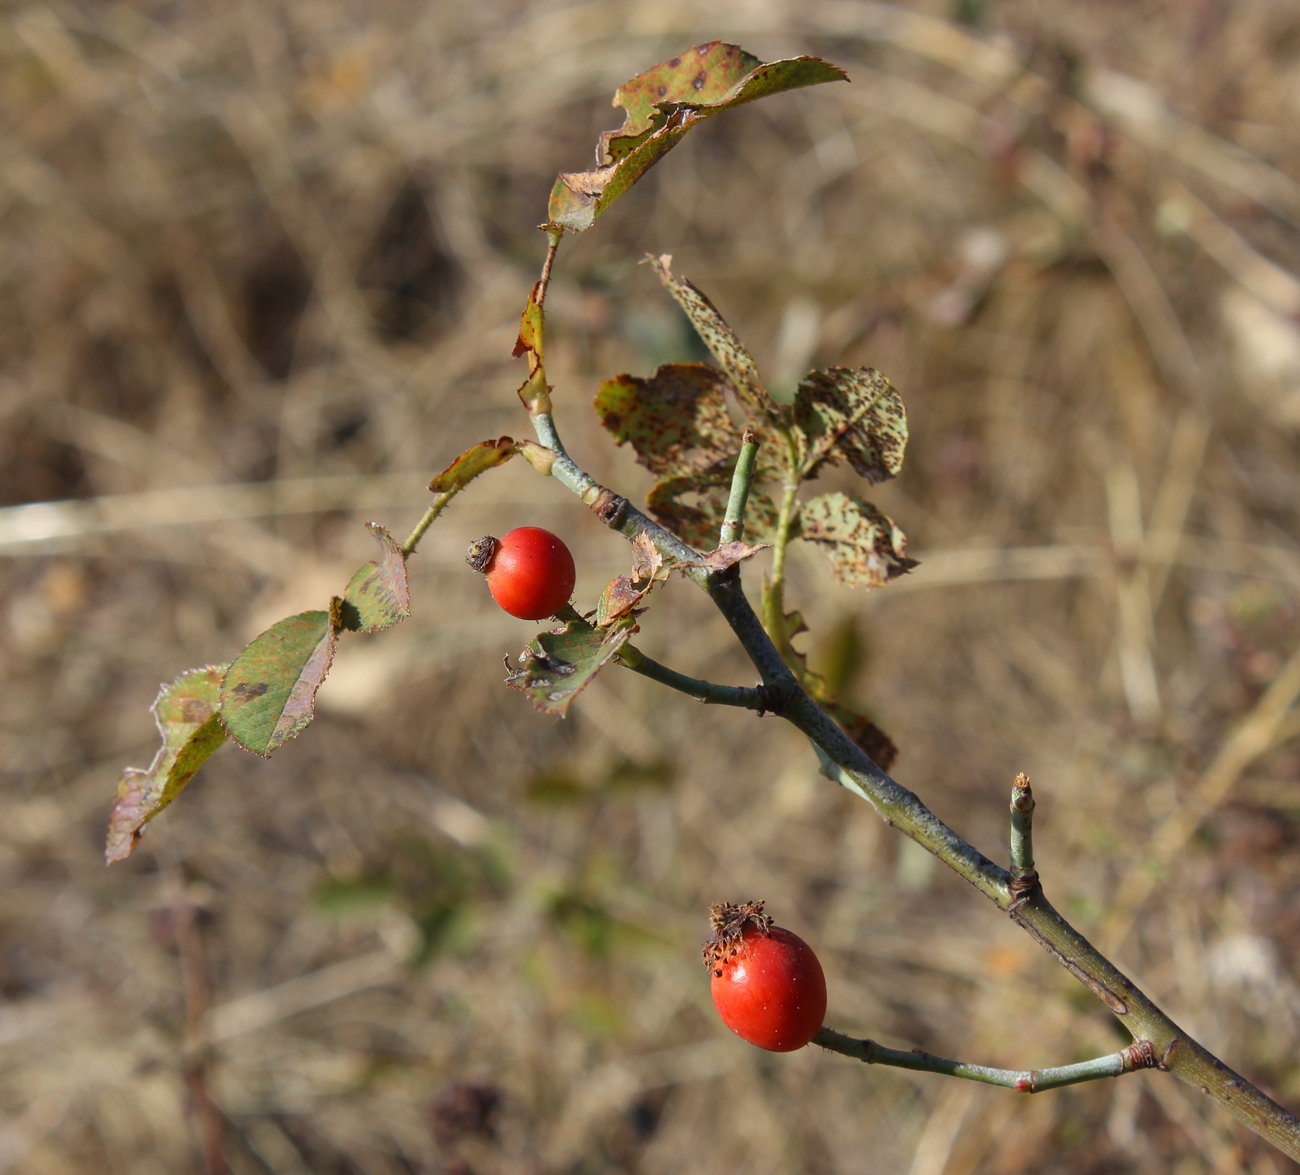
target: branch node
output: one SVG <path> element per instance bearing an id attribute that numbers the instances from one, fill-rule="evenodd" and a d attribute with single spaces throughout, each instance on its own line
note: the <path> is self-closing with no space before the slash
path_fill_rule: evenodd
<path id="1" fill-rule="evenodd" d="M 1015 915 L 1036 896 L 1042 892 L 1040 878 L 1036 871 L 1014 875 L 1008 885 L 1012 900 L 1008 908 L 1008 914 Z"/>
<path id="2" fill-rule="evenodd" d="M 1159 1060 L 1155 1063 L 1155 1067 L 1163 1071 L 1168 1071 L 1171 1059 L 1176 1050 L 1182 1042 L 1179 1037 L 1174 1037 L 1165 1048 Z"/>
<path id="3" fill-rule="evenodd" d="M 1141 1069 L 1161 1067 L 1157 1060 L 1153 1043 L 1146 1039 L 1138 1039 L 1131 1045 L 1122 1050 L 1120 1054 L 1123 1061 L 1123 1072 L 1129 1072 Z"/>
<path id="4" fill-rule="evenodd" d="M 590 508 L 603 523 L 612 529 L 619 527 L 624 520 L 629 504 L 627 499 L 604 487 L 598 487 L 598 491 L 589 503 Z"/>
<path id="5" fill-rule="evenodd" d="M 769 712 L 777 716 L 783 716 L 791 695 L 791 683 L 786 680 L 767 683 L 758 683 L 755 687 L 755 702 L 753 707 L 760 718 Z"/>

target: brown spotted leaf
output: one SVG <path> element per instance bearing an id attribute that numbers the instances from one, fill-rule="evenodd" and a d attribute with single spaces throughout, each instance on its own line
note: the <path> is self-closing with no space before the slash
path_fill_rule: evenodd
<path id="1" fill-rule="evenodd" d="M 309 611 L 281 620 L 254 639 L 226 671 L 221 688 L 221 716 L 230 738 L 247 749 L 267 757 L 313 721 L 315 696 L 330 667 L 342 621 L 343 601 L 335 596 L 328 611 Z"/>
<path id="2" fill-rule="evenodd" d="M 724 462 L 700 473 L 660 478 L 647 495 L 647 506 L 654 518 L 688 545 L 707 549 L 717 540 L 725 514 L 735 459 L 734 455 Z M 778 529 L 779 509 L 767 494 L 756 486 L 750 492 L 745 513 L 745 534 L 755 539 L 774 540 Z"/>
<path id="3" fill-rule="evenodd" d="M 847 78 L 843 71 L 815 57 L 801 57 L 764 64 L 738 47 L 715 41 L 697 46 L 631 79 L 617 90 L 612 104 L 626 111 L 623 127 L 601 134 L 597 148 L 597 167 L 592 171 L 560 174 L 552 190 L 548 211 L 550 222 L 577 233 L 590 227 L 598 216 L 674 146 L 696 123 L 730 108 L 777 92 Z"/>
<path id="4" fill-rule="evenodd" d="M 391 627 L 410 615 L 410 597 L 406 559 L 398 545 L 385 528 L 372 522 L 365 525 L 376 539 L 381 549 L 380 559 L 365 564 L 355 573 L 344 592 L 342 614 L 344 627 L 352 631 L 372 633 Z"/>
<path id="5" fill-rule="evenodd" d="M 757 416 L 757 422 L 778 420 L 780 412 L 762 385 L 757 367 L 752 357 L 708 298 L 689 281 L 672 275 L 670 254 L 649 258 L 651 266 L 662 283 L 686 313 L 698 335 L 729 378 L 749 416 Z"/>
<path id="6" fill-rule="evenodd" d="M 705 470 L 737 454 L 741 444 L 740 431 L 733 423 L 726 405 L 727 377 L 710 365 L 697 363 L 673 363 L 660 366 L 649 379 L 624 374 L 602 382 L 593 402 L 601 423 L 619 444 L 631 443 L 639 463 L 657 475 L 686 473 L 693 470 Z"/>
<path id="7" fill-rule="evenodd" d="M 870 368 L 849 369 L 834 367 L 809 373 L 797 390 L 793 411 L 794 432 L 799 450 L 799 479 L 815 478 L 824 466 L 846 460 L 856 472 L 874 484 L 896 476 L 902 467 L 908 432 L 906 416 L 901 397 L 884 376 Z"/>
<path id="8" fill-rule="evenodd" d="M 799 537 L 818 545 L 830 561 L 833 577 L 840 583 L 878 587 L 916 566 L 918 561 L 905 556 L 906 539 L 901 530 L 872 504 L 842 493 L 832 493 L 812 499 L 801 506 L 799 517 Z"/>
<path id="9" fill-rule="evenodd" d="M 509 668 L 506 680 L 508 685 L 528 695 L 537 710 L 564 716 L 574 699 L 615 656 L 637 628 L 629 617 L 609 629 L 595 629 L 585 621 L 571 620 L 561 631 L 540 633 L 520 655 L 517 668 Z"/>
<path id="10" fill-rule="evenodd" d="M 453 493 L 462 489 L 471 481 L 482 473 L 510 459 L 518 450 L 518 445 L 508 435 L 498 438 L 479 442 L 461 454 L 443 471 L 432 479 L 428 488 L 435 493 Z"/>
<path id="11" fill-rule="evenodd" d="M 151 709 L 163 742 L 148 769 L 127 768 L 119 783 L 109 822 L 105 859 L 108 864 L 129 857 L 141 837 L 143 826 L 178 795 L 225 739 L 226 735 L 218 717 L 220 683 L 227 666 L 206 666 L 188 671 L 169 684 L 163 686 Z"/>

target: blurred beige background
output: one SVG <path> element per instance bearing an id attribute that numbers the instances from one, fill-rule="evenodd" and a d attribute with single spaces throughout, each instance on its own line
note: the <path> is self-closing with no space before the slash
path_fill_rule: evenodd
<path id="1" fill-rule="evenodd" d="M 821 953 L 834 1027 L 983 1063 L 1039 1067 L 1115 1050 L 1123 1041 L 1099 1004 L 984 902 L 817 773 L 809 749 L 774 720 L 700 706 L 611 669 L 563 721 L 537 716 L 500 678 L 533 630 L 497 611 L 460 556 L 472 536 L 534 522 L 562 532 L 579 556 L 579 604 L 628 566 L 628 551 L 575 501 L 517 461 L 477 484 L 432 529 L 413 562 L 415 616 L 390 634 L 346 640 L 310 731 L 266 762 L 226 747 L 125 863 L 106 872 L 99 853 L 117 774 L 152 757 L 154 692 L 186 667 L 229 659 L 268 622 L 325 601 L 371 553 L 367 518 L 403 533 L 420 514 L 426 480 L 475 440 L 526 429 L 509 347 L 542 254 L 545 199 L 555 172 L 585 166 L 620 81 L 696 42 L 723 37 L 767 59 L 811 51 L 846 67 L 853 81 L 758 102 L 702 127 L 560 258 L 548 305 L 558 418 L 572 452 L 597 476 L 638 497 L 650 478 L 600 436 L 588 404 L 601 377 L 699 355 L 682 318 L 637 259 L 661 250 L 715 299 L 779 389 L 827 362 L 879 366 L 905 394 L 913 432 L 903 477 L 871 495 L 907 531 L 918 570 L 872 595 L 834 587 L 815 553 L 796 552 L 790 600 L 809 616 L 811 660 L 875 715 L 902 747 L 896 775 L 977 846 L 1003 860 L 1010 779 L 1027 770 L 1039 799 L 1038 857 L 1048 893 L 1186 1028 L 1291 1106 L 1300 1103 L 1300 756 L 1297 719 L 1300 564 L 1300 10 L 1259 0 L 1131 3 L 565 3 L 302 0 L 213 4 L 11 3 L 0 9 L 0 780 L 0 1169 L 26 1173 L 846 1172 L 1281 1172 L 1295 1169 L 1168 1077 L 1152 1073 L 1033 1097 L 865 1067 L 816 1051 L 767 1056 L 729 1036 L 714 1016 L 697 953 L 710 901 L 758 897 Z M 642 648 L 687 673 L 748 685 L 755 677 L 697 591 L 674 582 L 643 618 Z"/>

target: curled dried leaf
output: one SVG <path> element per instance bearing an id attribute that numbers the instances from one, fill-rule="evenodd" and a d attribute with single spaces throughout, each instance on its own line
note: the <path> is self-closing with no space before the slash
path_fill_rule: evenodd
<path id="1" fill-rule="evenodd" d="M 700 559 L 681 565 L 702 567 L 714 572 L 721 572 L 741 561 L 771 547 L 769 543 L 752 544 L 738 540 L 722 544 L 717 548 L 702 555 Z"/>
<path id="2" fill-rule="evenodd" d="M 737 46 L 714 41 L 697 46 L 632 78 L 617 90 L 612 103 L 627 112 L 622 128 L 601 134 L 597 148 L 597 167 L 592 171 L 560 174 L 552 190 L 548 210 L 550 223 L 575 232 L 583 231 L 700 121 L 735 106 L 781 91 L 847 78 L 843 71 L 815 57 L 800 57 L 765 64 Z"/>
<path id="3" fill-rule="evenodd" d="M 615 656 L 636 630 L 633 620 L 626 618 L 607 629 L 596 629 L 583 620 L 570 621 L 559 631 L 540 633 L 520 655 L 517 668 L 510 668 L 506 680 L 508 685 L 528 695 L 537 710 L 563 716 L 576 697 Z"/>
<path id="4" fill-rule="evenodd" d="M 510 459 L 519 450 L 516 443 L 509 435 L 479 442 L 459 455 L 447 468 L 432 479 L 428 488 L 435 493 L 453 493 L 462 489 L 471 481 L 484 472 Z"/>

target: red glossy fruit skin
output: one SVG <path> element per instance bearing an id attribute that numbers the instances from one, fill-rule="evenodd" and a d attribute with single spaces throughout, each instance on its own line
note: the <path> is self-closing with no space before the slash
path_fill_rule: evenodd
<path id="1" fill-rule="evenodd" d="M 827 1000 L 825 977 L 815 953 L 801 938 L 786 929 L 774 925 L 766 937 L 754 927 L 745 927 L 744 944 L 736 956 L 715 967 L 711 973 L 711 990 L 714 1004 L 727 1027 L 748 1042 L 769 1051 L 790 1052 L 806 1046 L 824 1022 Z"/>
<path id="2" fill-rule="evenodd" d="M 529 620 L 540 620 L 554 615 L 571 599 L 576 579 L 574 559 L 563 541 L 544 528 L 525 526 L 513 530 L 502 536 L 486 572 L 489 589 L 497 604 L 514 617 Z"/>

